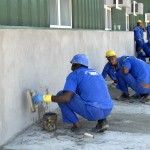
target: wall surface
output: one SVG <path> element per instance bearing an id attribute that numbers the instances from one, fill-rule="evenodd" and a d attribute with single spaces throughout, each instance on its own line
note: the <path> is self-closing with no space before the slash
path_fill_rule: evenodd
<path id="1" fill-rule="evenodd" d="M 54 94 L 63 88 L 67 74 L 70 72 L 70 68 L 71 66 L 69 62 L 74 54 L 80 53 L 84 53 L 88 56 L 90 63 L 90 67 L 95 68 L 101 72 L 105 63 L 106 63 L 105 53 L 108 49 L 112 49 L 117 52 L 118 56 L 125 55 L 134 55 L 134 49 L 133 32 L 107 32 L 103 31 L 73 30 L 43 30 L 21 29 L 1 29 L 0 32 L 0 145 L 4 144 L 10 139 L 30 125 L 34 122 L 39 118 L 41 112 L 39 111 L 36 113 L 31 113 L 29 106 L 26 100 L 26 89 L 30 89 L 38 91 L 44 91 L 44 88 L 48 88 L 50 93 Z M 52 111 L 58 106 L 51 103 L 46 110 L 50 109 Z"/>
<path id="2" fill-rule="evenodd" d="M 0 0 L 0 24 L 3 25 L 20 26 L 27 26 L 49 27 L 50 23 L 49 22 L 48 0 Z"/>
<path id="3" fill-rule="evenodd" d="M 104 0 L 72 0 L 72 15 L 73 19 L 72 24 L 73 22 L 73 28 L 80 29 L 99 29 L 104 30 L 105 28 L 105 15 L 104 4 Z"/>

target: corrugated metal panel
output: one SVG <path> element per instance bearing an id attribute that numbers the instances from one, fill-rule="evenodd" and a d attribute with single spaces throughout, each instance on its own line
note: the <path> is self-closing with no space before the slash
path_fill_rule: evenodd
<path id="1" fill-rule="evenodd" d="M 49 26 L 48 11 L 48 7 L 47 0 L 0 0 L 0 25 L 11 25 L 18 26 L 16 25 L 23 26 L 35 26 L 44 27 Z"/>
<path id="2" fill-rule="evenodd" d="M 73 14 L 73 28 L 88 29 L 104 29 L 104 0 L 72 0 Z"/>

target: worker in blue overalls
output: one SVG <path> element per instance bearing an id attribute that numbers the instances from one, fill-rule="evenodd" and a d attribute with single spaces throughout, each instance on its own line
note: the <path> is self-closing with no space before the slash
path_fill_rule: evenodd
<path id="1" fill-rule="evenodd" d="M 147 34 L 147 40 L 150 40 L 150 22 L 149 22 L 146 28 Z"/>
<path id="2" fill-rule="evenodd" d="M 149 38 L 148 42 L 144 43 L 143 48 L 144 51 L 146 55 L 146 57 L 149 57 L 150 59 L 150 40 Z"/>
<path id="3" fill-rule="evenodd" d="M 58 103 L 62 113 L 63 122 L 69 123 L 73 124 L 72 131 L 79 131 L 80 128 L 81 130 L 81 125 L 78 118 L 77 119 L 76 113 L 80 115 L 90 121 L 98 121 L 97 125 L 96 126 L 93 130 L 95 132 L 102 132 L 108 129 L 108 124 L 106 120 L 107 116 L 108 117 L 112 110 L 114 104 L 109 94 L 105 81 L 100 73 L 93 69 L 89 69 L 88 66 L 88 61 L 87 57 L 83 54 L 76 54 L 72 59 L 70 63 L 72 64 L 72 72 L 68 75 L 63 91 L 58 93 L 59 94 L 55 96 L 50 94 L 42 95 L 44 94 L 38 94 L 33 97 L 33 103 L 36 104 L 40 102 L 54 102 Z"/>
<path id="4" fill-rule="evenodd" d="M 145 52 L 143 50 L 144 38 L 143 31 L 145 31 L 144 27 L 143 29 L 142 21 L 140 20 L 137 21 L 137 26 L 134 27 L 134 39 L 136 43 L 136 50 L 138 57 L 137 55 L 138 58 L 143 60 L 144 62 L 145 60 Z"/>
<path id="5" fill-rule="evenodd" d="M 116 99 L 121 100 L 129 99 L 129 97 L 128 86 L 132 88 L 136 93 L 134 96 L 135 97 L 141 98 L 145 100 L 145 101 L 149 101 L 150 87 L 150 66 L 145 62 L 137 58 L 130 56 L 121 56 L 119 60 L 115 57 L 112 57 L 108 58 L 108 60 L 113 67 L 115 65 L 122 69 L 118 69 L 116 72 L 117 82 L 117 88 L 121 90 L 124 93 L 119 97 Z"/>
<path id="6" fill-rule="evenodd" d="M 116 70 L 114 66 L 112 66 L 108 61 L 104 67 L 103 72 L 102 70 L 102 75 L 104 79 L 108 76 L 107 75 L 114 81 L 113 85 L 116 85 L 117 80 L 116 82 L 117 78 L 116 80 Z M 106 58 L 113 56 L 117 58 L 117 57 L 116 53 L 112 50 L 108 50 L 106 53 Z"/>

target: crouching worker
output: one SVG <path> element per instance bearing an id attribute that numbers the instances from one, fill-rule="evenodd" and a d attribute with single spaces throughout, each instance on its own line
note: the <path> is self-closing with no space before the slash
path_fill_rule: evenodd
<path id="1" fill-rule="evenodd" d="M 114 104 L 110 96 L 105 82 L 101 74 L 99 74 L 96 70 L 88 68 L 88 61 L 87 57 L 83 54 L 76 54 L 70 62 L 72 65 L 71 70 L 73 71 L 68 75 L 63 91 L 58 93 L 58 95 L 56 96 L 49 94 L 46 95 L 38 94 L 33 97 L 33 102 L 36 104 L 43 101 L 46 102 L 57 102 L 61 110 L 63 120 L 64 121 L 62 122 L 74 124 L 70 131 L 79 131 L 80 128 L 81 130 L 81 125 L 76 115 L 76 113 L 80 115 L 90 121 L 98 121 L 97 125 L 96 126 L 93 130 L 93 131 L 98 132 L 102 132 L 108 129 L 108 124 L 106 120 L 106 119 L 109 115 L 110 114 Z"/>
<path id="2" fill-rule="evenodd" d="M 142 98 L 144 102 L 149 100 L 150 88 L 150 66 L 145 62 L 141 60 L 131 56 L 123 56 L 118 59 L 117 61 L 116 57 L 112 57 L 109 61 L 113 66 L 115 64 L 121 67 L 121 69 L 118 69 L 117 74 L 116 72 L 117 80 L 117 88 L 121 90 L 124 93 L 119 97 L 116 99 L 121 100 L 129 99 L 128 85 L 130 87 L 136 92 L 132 97 L 137 98 Z"/>
<path id="3" fill-rule="evenodd" d="M 103 72 L 102 70 L 102 75 L 104 79 L 108 76 L 107 75 L 115 82 L 113 84 L 111 84 L 116 86 L 117 79 L 116 78 L 116 67 L 110 64 L 109 61 L 108 61 L 104 67 Z M 108 50 L 106 53 L 106 58 L 112 57 L 116 57 L 117 59 L 117 57 L 116 53 L 112 50 Z"/>

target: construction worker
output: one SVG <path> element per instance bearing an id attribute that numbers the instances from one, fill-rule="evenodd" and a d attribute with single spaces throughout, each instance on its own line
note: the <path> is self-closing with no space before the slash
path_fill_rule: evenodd
<path id="1" fill-rule="evenodd" d="M 147 43 L 144 43 L 143 48 L 144 51 L 146 55 L 146 57 L 149 57 L 150 59 L 150 38 Z"/>
<path id="2" fill-rule="evenodd" d="M 112 84 L 116 85 L 116 79 L 117 81 L 116 76 L 116 68 L 113 66 L 108 62 L 107 62 L 102 72 L 102 75 L 104 79 L 108 76 L 107 75 L 115 82 Z M 113 50 L 109 50 L 108 52 L 107 50 L 106 57 L 107 58 L 113 56 L 115 56 L 117 59 L 117 55 L 116 54 Z"/>
<path id="3" fill-rule="evenodd" d="M 150 40 L 150 20 L 146 28 L 147 34 L 147 40 Z"/>
<path id="4" fill-rule="evenodd" d="M 143 31 L 145 31 L 144 27 L 143 29 L 142 21 L 140 20 L 137 21 L 137 26 L 134 27 L 134 39 L 136 43 L 136 50 L 138 57 L 137 55 L 138 58 L 143 60 L 144 62 L 145 60 L 145 51 L 144 53 L 143 48 L 144 40 Z"/>
<path id="5" fill-rule="evenodd" d="M 118 59 L 117 60 L 116 56 L 112 56 L 107 58 L 109 62 L 112 66 L 116 67 L 117 88 L 121 90 L 123 92 L 121 96 L 117 97 L 117 100 L 122 100 L 129 99 L 129 97 L 128 86 L 132 88 L 136 93 L 134 96 L 136 98 L 146 98 L 143 100 L 149 100 L 150 88 L 150 66 L 145 62 L 141 60 L 131 56 L 123 56 Z"/>
<path id="6" fill-rule="evenodd" d="M 80 128 L 81 130 L 81 125 L 75 113 L 76 113 L 80 115 L 90 121 L 98 121 L 97 125 L 96 126 L 93 130 L 95 132 L 102 132 L 108 129 L 108 124 L 106 120 L 106 119 L 109 115 L 110 114 L 114 104 L 109 94 L 105 81 L 100 73 L 93 69 L 89 69 L 88 66 L 88 61 L 87 57 L 83 54 L 78 54 L 74 56 L 70 62 L 72 65 L 71 69 L 72 71 L 68 76 L 66 80 L 66 82 L 63 91 L 58 93 L 59 94 L 55 96 L 50 94 L 42 95 L 44 94 L 38 94 L 33 97 L 33 103 L 36 104 L 40 102 L 57 102 L 61 110 L 63 121 L 64 122 L 73 124 L 72 131 L 79 131 Z"/>

